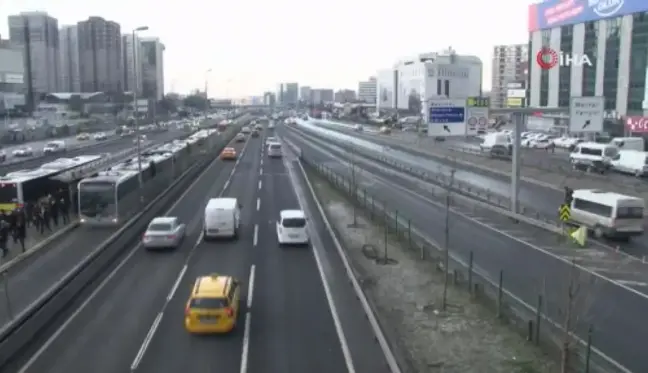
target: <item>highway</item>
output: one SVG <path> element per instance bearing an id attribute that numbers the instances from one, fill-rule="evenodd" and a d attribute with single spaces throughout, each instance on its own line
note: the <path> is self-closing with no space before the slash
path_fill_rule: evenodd
<path id="1" fill-rule="evenodd" d="M 8 269 L 3 280 L 5 286 L 0 289 L 0 294 L 8 292 L 11 303 L 11 311 L 16 314 L 25 309 L 59 279 L 83 259 L 92 252 L 92 248 L 110 236 L 114 231 L 113 229 L 89 230 L 79 227 L 63 234 L 29 257 Z M 116 152 L 133 147 L 133 138 L 124 138 L 108 144 L 101 148 L 103 152 Z M 150 135 L 148 144 L 159 143 L 176 138 L 184 132 L 176 131 L 169 131 Z M 10 319 L 9 311 L 4 298 L 0 303 L 0 325 L 5 325 Z M 97 148 L 91 148 L 87 153 L 92 154 Z"/>
<path id="2" fill-rule="evenodd" d="M 388 373 L 386 363 L 341 265 L 319 217 L 313 216 L 312 200 L 307 197 L 289 160 L 269 159 L 263 153 L 264 139 L 251 138 L 244 144 L 233 144 L 240 156 L 237 162 L 214 161 L 194 182 L 165 215 L 177 216 L 187 224 L 187 236 L 180 249 L 170 252 L 146 252 L 137 244 L 95 290 L 41 345 L 8 371 L 61 373 L 76 372 L 205 372 L 210 371 L 268 373 L 339 372 Z M 192 336 L 183 328 L 184 308 L 195 277 L 216 272 L 236 276 L 243 284 L 242 310 L 235 331 L 229 336 Z M 205 243 L 202 239 L 202 211 L 208 199 L 219 196 L 237 197 L 242 204 L 242 231 L 238 240 Z M 280 210 L 301 207 L 310 215 L 312 247 L 278 248 L 274 226 Z"/>
<path id="3" fill-rule="evenodd" d="M 486 275 L 496 283 L 500 270 L 503 270 L 505 288 L 529 305 L 535 305 L 539 294 L 544 294 L 546 311 L 552 319 L 563 322 L 569 281 L 572 271 L 569 262 L 556 253 L 577 256 L 579 261 L 584 260 L 587 252 L 575 253 L 573 248 L 558 241 L 547 232 L 534 234 L 527 228 L 493 215 L 466 216 L 451 214 L 449 242 L 452 252 L 466 263 L 472 250 L 476 270 Z M 626 273 L 615 268 L 605 268 L 605 262 L 590 258 L 588 271 L 596 272 L 596 277 L 580 273 L 576 280 L 582 283 L 578 309 L 581 337 L 588 323 L 592 323 L 595 328 L 594 346 L 633 372 L 648 372 L 648 358 L 645 354 L 642 342 L 648 330 L 643 320 L 648 304 L 646 288 L 621 286 L 617 280 L 634 276 L 646 277 L 645 271 L 638 274 Z M 404 175 L 399 176 L 379 163 L 369 168 L 358 162 L 360 170 L 356 175 L 363 189 L 389 206 L 397 207 L 403 218 L 410 218 L 412 226 L 425 234 L 433 242 L 444 242 L 445 216 L 445 207 L 426 192 L 422 182 L 414 182 Z M 323 164 L 348 177 L 351 171 L 348 160 L 352 156 L 347 153 L 345 157 L 336 156 L 334 146 L 325 147 L 323 142 L 317 143 L 301 135 L 296 131 L 287 129 L 282 134 L 302 149 L 303 154 L 316 164 Z M 532 313 L 527 313 L 529 320 L 533 318 Z"/>
<path id="4" fill-rule="evenodd" d="M 510 198 L 511 182 L 509 177 L 476 167 L 469 170 L 462 169 L 460 165 L 453 165 L 450 161 L 443 163 L 431 156 L 423 156 L 423 153 L 415 153 L 407 150 L 410 144 L 396 142 L 383 137 L 359 134 L 354 132 L 341 132 L 319 127 L 312 124 L 302 124 L 305 129 L 314 130 L 321 134 L 334 137 L 344 141 L 352 141 L 359 145 L 387 154 L 405 163 L 421 167 L 433 173 L 450 174 L 451 169 L 457 167 L 455 176 L 457 180 L 491 192 L 506 198 Z M 546 217 L 556 217 L 558 207 L 564 201 L 564 193 L 556 189 L 548 188 L 538 184 L 521 180 L 519 199 L 521 205 L 528 207 Z M 614 241 L 609 243 L 620 246 L 624 252 L 639 258 L 648 256 L 648 236 L 644 235 L 633 239 L 628 242 L 622 242 Z M 614 191 L 614 184 L 610 184 L 610 189 Z"/>

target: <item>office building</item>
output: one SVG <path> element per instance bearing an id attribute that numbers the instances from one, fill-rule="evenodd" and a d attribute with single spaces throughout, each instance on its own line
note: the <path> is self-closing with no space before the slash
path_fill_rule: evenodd
<path id="1" fill-rule="evenodd" d="M 367 103 L 372 104 L 376 104 L 377 92 L 377 81 L 376 77 L 371 77 L 366 81 L 362 81 L 358 83 L 358 100 Z"/>
<path id="2" fill-rule="evenodd" d="M 79 51 L 78 28 L 76 25 L 70 25 L 66 26 L 62 26 L 59 32 L 59 75 L 58 90 L 62 92 L 81 92 L 81 83 L 80 70 Z"/>
<path id="3" fill-rule="evenodd" d="M 330 103 L 334 102 L 334 93 L 333 89 L 311 89 L 311 96 L 312 104 L 317 105 L 321 105 Z"/>
<path id="4" fill-rule="evenodd" d="M 299 100 L 304 103 L 309 104 L 311 103 L 311 95 L 312 97 L 311 87 L 307 86 L 302 86 L 298 89 L 300 90 Z"/>
<path id="5" fill-rule="evenodd" d="M 153 100 L 161 100 L 164 95 L 164 58 L 163 58 L 165 47 L 157 37 L 141 39 L 142 79 L 142 97 Z"/>
<path id="6" fill-rule="evenodd" d="M 265 92 L 263 98 L 263 104 L 267 106 L 274 107 L 276 102 L 275 94 L 272 92 Z"/>
<path id="7" fill-rule="evenodd" d="M 529 6 L 530 59 L 529 86 L 529 107 L 568 108 L 572 97 L 604 96 L 604 108 L 609 117 L 618 117 L 626 115 L 641 115 L 648 110 L 648 77 L 646 73 L 648 66 L 646 55 L 648 48 L 648 2 L 636 0 L 568 4 L 558 0 L 547 1 Z M 543 56 L 548 50 L 559 56 L 571 56 L 570 61 L 541 65 L 537 61 L 538 55 Z M 576 6 L 585 7 L 578 12 L 574 11 Z M 565 14 L 555 14 L 561 9 Z M 568 6 L 565 10 L 559 7 Z"/>
<path id="8" fill-rule="evenodd" d="M 24 69 L 28 93 L 27 98 L 29 107 L 33 108 L 40 93 L 58 92 L 59 58 L 59 48 L 58 21 L 44 12 L 24 12 L 17 15 L 9 16 L 8 20 L 10 41 L 24 48 Z"/>
<path id="9" fill-rule="evenodd" d="M 122 47 L 123 69 L 124 90 L 131 92 L 136 91 L 138 95 L 142 96 L 142 80 L 143 82 L 141 51 L 141 41 L 139 36 L 131 34 L 122 34 Z"/>
<path id="10" fill-rule="evenodd" d="M 341 103 L 354 102 L 356 99 L 356 95 L 355 91 L 347 89 L 342 89 L 344 90 L 339 90 L 335 92 L 334 97 L 334 101 L 337 103 Z"/>
<path id="11" fill-rule="evenodd" d="M 0 115 L 4 115 L 7 111 L 25 108 L 27 91 L 25 64 L 25 51 L 23 45 L 18 45 L 7 40 L 0 40 Z"/>
<path id="12" fill-rule="evenodd" d="M 438 53 L 427 53 L 400 61 L 395 68 L 398 72 L 396 85 L 397 97 L 397 109 L 406 110 L 412 113 L 421 113 L 423 102 L 437 98 L 464 98 L 481 95 L 482 87 L 482 61 L 476 56 L 459 55 L 451 49 Z"/>
<path id="13" fill-rule="evenodd" d="M 397 108 L 397 98 L 398 72 L 397 67 L 379 70 L 376 76 L 376 104 L 377 110 L 392 110 Z"/>
<path id="14" fill-rule="evenodd" d="M 491 108 L 503 108 L 511 106 L 523 106 L 526 95 L 526 88 L 528 76 L 528 44 L 516 44 L 512 45 L 499 45 L 494 47 L 493 52 L 491 95 Z"/>
<path id="15" fill-rule="evenodd" d="M 101 17 L 92 16 L 85 21 L 78 22 L 77 27 L 79 46 L 80 82 L 81 92 L 123 92 L 123 87 L 121 35 L 120 25 L 112 21 L 108 21 Z"/>

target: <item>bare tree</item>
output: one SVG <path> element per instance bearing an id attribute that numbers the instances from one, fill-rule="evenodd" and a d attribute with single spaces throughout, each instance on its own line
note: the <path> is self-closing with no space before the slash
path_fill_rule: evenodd
<path id="1" fill-rule="evenodd" d="M 571 263 L 568 275 L 568 284 L 564 302 L 564 307 L 559 310 L 559 315 L 562 319 L 561 358 L 561 373 L 570 373 L 573 364 L 572 359 L 577 353 L 578 339 L 578 334 L 582 327 L 589 319 L 589 311 L 592 303 L 595 283 L 595 278 L 578 267 L 575 257 Z"/>

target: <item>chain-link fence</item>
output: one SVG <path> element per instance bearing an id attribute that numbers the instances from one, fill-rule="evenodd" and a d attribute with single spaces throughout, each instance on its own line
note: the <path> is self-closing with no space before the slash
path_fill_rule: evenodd
<path id="1" fill-rule="evenodd" d="M 585 300 L 582 296 L 571 291 L 581 284 L 589 282 L 588 275 L 580 272 L 574 264 L 569 285 L 565 287 L 566 304 L 563 310 L 564 316 L 561 321 L 549 318 L 544 291 L 538 291 L 534 305 L 524 301 L 509 289 L 512 284 L 503 268 L 496 273 L 486 273 L 474 264 L 480 262 L 472 250 L 466 258 L 453 252 L 452 248 L 448 251 L 427 237 L 425 233 L 415 227 L 425 226 L 426 222 L 415 222 L 393 206 L 388 206 L 385 202 L 374 196 L 347 175 L 343 175 L 334 169 L 313 161 L 302 149 L 300 158 L 310 176 L 321 177 L 341 192 L 375 224 L 383 227 L 386 234 L 394 240 L 398 240 L 402 246 L 415 253 L 420 260 L 432 262 L 438 271 L 445 271 L 452 285 L 465 289 L 478 301 L 492 310 L 498 319 L 510 324 L 522 332 L 528 341 L 542 347 L 557 359 L 564 360 L 567 368 L 564 372 L 592 373 L 597 372 L 625 372 L 622 368 L 598 354 L 598 350 L 592 348 L 592 340 L 594 336 L 594 327 L 585 323 L 580 319 Z M 384 260 L 389 260 L 389 253 L 386 246 L 384 251 L 380 250 Z M 444 268 L 445 259 L 447 259 L 448 267 Z M 448 209 L 447 214 L 452 212 Z"/>

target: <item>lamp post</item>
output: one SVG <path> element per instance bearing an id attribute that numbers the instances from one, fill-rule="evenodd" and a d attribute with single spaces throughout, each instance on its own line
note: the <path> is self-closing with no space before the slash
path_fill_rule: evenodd
<path id="1" fill-rule="evenodd" d="M 138 174 L 138 183 L 140 191 L 140 203 L 142 200 L 142 190 L 143 184 L 141 154 L 141 141 L 138 114 L 137 96 L 138 82 L 137 68 L 138 60 L 138 52 L 139 48 L 137 48 L 136 37 L 137 32 L 141 31 L 145 31 L 150 28 L 147 26 L 141 26 L 136 28 L 132 32 L 133 76 L 133 86 L 132 90 L 133 94 L 134 118 L 137 152 Z"/>
<path id="2" fill-rule="evenodd" d="M 209 106 L 208 89 L 208 84 L 209 74 L 212 70 L 212 68 L 210 68 L 205 71 L 205 79 L 204 83 L 205 95 L 205 102 L 204 115 L 203 122 L 204 120 L 204 125 L 207 126 L 207 119 Z"/>

